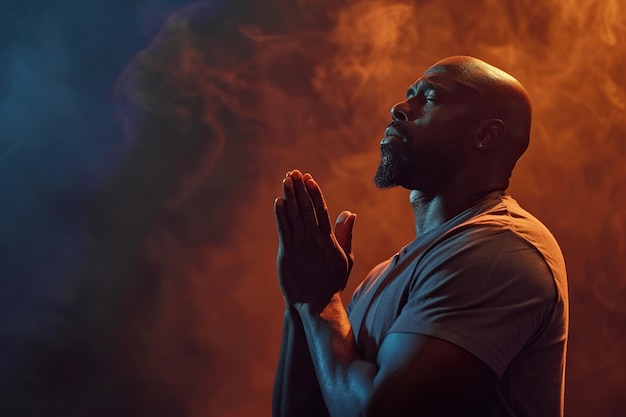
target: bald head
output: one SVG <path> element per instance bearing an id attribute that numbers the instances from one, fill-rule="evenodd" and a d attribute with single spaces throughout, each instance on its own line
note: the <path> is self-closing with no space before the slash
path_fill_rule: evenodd
<path id="1" fill-rule="evenodd" d="M 439 61 L 427 70 L 424 75 L 441 74 L 451 79 L 456 83 L 472 91 L 468 102 L 469 110 L 484 120 L 500 120 L 504 126 L 501 139 L 498 144 L 498 151 L 505 164 L 509 164 L 511 169 L 527 148 L 529 140 L 532 114 L 530 100 L 527 92 L 520 82 L 507 73 L 479 59 L 467 56 L 454 56 Z"/>
<path id="2" fill-rule="evenodd" d="M 464 56 L 456 56 L 442 60 L 431 67 L 408 89 L 406 98 L 391 108 L 392 121 L 388 126 L 381 144 L 381 161 L 375 177 L 375 184 L 381 188 L 399 185 L 412 190 L 419 190 L 433 194 L 457 184 L 460 188 L 475 189 L 477 193 L 485 190 L 506 189 L 513 166 L 528 146 L 531 118 L 531 108 L 528 95 L 522 85 L 514 78 L 503 71 L 475 58 Z"/>

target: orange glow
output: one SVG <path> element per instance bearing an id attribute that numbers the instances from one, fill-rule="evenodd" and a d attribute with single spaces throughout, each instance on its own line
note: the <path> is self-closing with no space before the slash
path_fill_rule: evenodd
<path id="1" fill-rule="evenodd" d="M 531 146 L 518 165 L 512 179 L 511 194 L 549 226 L 562 245 L 569 268 L 572 309 L 566 412 L 571 417 L 625 415 L 626 401 L 616 387 L 626 387 L 625 364 L 626 237 L 626 163 L 626 3 L 620 0 L 477 1 L 366 1 L 318 2 L 300 0 L 299 6 L 281 10 L 268 1 L 268 7 L 212 33 L 193 19 L 193 7 L 173 17 L 159 38 L 127 70 L 142 81 L 126 89 L 136 103 L 176 126 L 179 136 L 171 138 L 172 146 L 190 147 L 176 172 L 180 179 L 164 209 L 182 224 L 179 234 L 164 219 L 152 225 L 136 263 L 150 265 L 153 293 L 131 297 L 134 319 L 123 323 L 125 338 L 121 344 L 129 363 L 131 378 L 147 380 L 172 396 L 188 416 L 237 417 L 268 415 L 284 305 L 275 280 L 275 236 L 272 207 L 284 173 L 295 167 L 312 173 L 323 187 L 332 215 L 346 209 L 359 213 L 354 232 L 356 261 L 345 299 L 369 269 L 413 238 L 412 218 L 405 190 L 376 191 L 371 181 L 378 159 L 378 145 L 392 105 L 404 97 L 407 86 L 435 61 L 454 54 L 474 55 L 511 73 L 527 87 L 535 108 Z"/>

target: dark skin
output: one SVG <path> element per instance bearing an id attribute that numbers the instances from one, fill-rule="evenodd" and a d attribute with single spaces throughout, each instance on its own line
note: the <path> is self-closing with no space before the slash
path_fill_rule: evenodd
<path id="1" fill-rule="evenodd" d="M 461 348 L 446 341 L 419 334 L 389 333 L 380 347 L 376 363 L 367 362 L 360 357 L 340 292 L 345 287 L 353 260 L 351 238 L 355 215 L 349 212 L 342 212 L 332 228 L 321 188 L 311 176 L 294 169 L 283 181 L 283 196 L 275 200 L 275 215 L 279 238 L 278 261 L 278 279 L 288 307 L 285 319 L 285 330 L 274 400 L 274 416 L 290 416 L 328 415 L 336 417 L 367 416 L 463 416 L 472 410 L 495 386 L 498 377 L 483 362 Z M 385 186 L 401 186 L 409 189 L 418 235 L 472 206 L 485 195 L 494 191 L 504 192 L 513 165 L 526 147 L 530 113 L 527 96 L 520 84 L 506 74 L 471 57 L 453 57 L 437 63 L 409 88 L 407 99 L 392 108 L 393 128 L 387 129 L 382 143 L 389 144 L 391 164 L 398 153 L 405 152 L 413 163 L 406 169 L 401 169 Z M 294 398 L 304 398 L 311 403 L 304 405 Z M 314 373 L 317 381 L 309 380 Z"/>

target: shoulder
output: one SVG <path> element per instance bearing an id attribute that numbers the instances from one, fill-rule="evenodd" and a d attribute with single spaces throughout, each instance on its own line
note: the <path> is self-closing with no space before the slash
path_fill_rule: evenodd
<path id="1" fill-rule="evenodd" d="M 469 269 L 482 272 L 497 271 L 505 276 L 523 276 L 527 282 L 534 277 L 543 279 L 547 285 L 553 286 L 555 280 L 564 279 L 565 267 L 561 251 L 554 237 L 540 221 L 523 209 L 511 197 L 503 197 L 501 202 L 490 209 L 471 218 L 448 230 L 439 237 L 424 255 L 424 266 L 434 268 L 455 266 L 464 271 Z"/>
<path id="2" fill-rule="evenodd" d="M 501 232 L 509 237 L 513 236 L 517 239 L 534 248 L 546 261 L 550 266 L 561 267 L 564 263 L 560 248 L 555 238 L 549 230 L 540 220 L 524 209 L 510 196 L 503 196 L 498 205 L 472 218 L 453 229 L 451 234 L 460 233 L 491 235 L 496 235 Z"/>
<path id="3" fill-rule="evenodd" d="M 488 284 L 490 288 L 515 285 L 517 292 L 526 287 L 546 286 L 548 290 L 554 287 L 553 271 L 546 261 L 544 255 L 537 247 L 511 228 L 487 222 L 464 224 L 448 233 L 431 246 L 422 259 L 415 275 L 415 279 L 427 279 L 432 281 L 432 276 L 437 276 L 436 285 L 457 283 L 468 289 L 474 283 L 482 287 Z"/>

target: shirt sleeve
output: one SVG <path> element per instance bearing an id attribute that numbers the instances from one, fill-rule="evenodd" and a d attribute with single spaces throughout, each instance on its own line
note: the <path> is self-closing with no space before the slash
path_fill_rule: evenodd
<path id="1" fill-rule="evenodd" d="M 555 304 L 557 295 L 553 276 L 542 255 L 529 243 L 510 230 L 486 227 L 471 227 L 458 232 L 436 245 L 425 254 L 413 276 L 407 301 L 389 332 L 404 332 L 421 334 L 445 340 L 464 349 L 484 362 L 500 377 L 514 357 L 539 335 Z"/>

